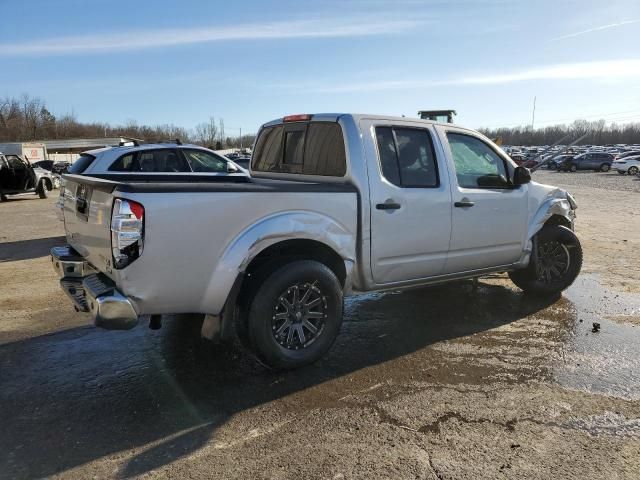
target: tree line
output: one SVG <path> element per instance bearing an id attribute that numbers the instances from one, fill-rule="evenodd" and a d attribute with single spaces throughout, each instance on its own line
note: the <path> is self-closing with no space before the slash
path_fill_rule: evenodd
<path id="1" fill-rule="evenodd" d="M 563 124 L 534 129 L 529 126 L 522 126 L 507 128 L 481 128 L 480 130 L 483 134 L 492 139 L 501 138 L 504 145 L 520 145 L 524 146 L 539 145 L 551 145 L 569 135 L 571 137 L 562 143 L 569 143 L 586 133 L 586 137 L 578 144 L 586 145 L 633 144 L 640 144 L 640 123 L 629 123 L 621 124 L 613 123 L 607 124 L 605 120 L 590 121 L 584 120 L 577 120 L 570 124 Z"/>
<path id="2" fill-rule="evenodd" d="M 20 97 L 8 97 L 0 98 L 0 142 L 106 137 L 127 137 L 141 139 L 147 141 L 176 139 L 218 149 L 245 147 L 252 145 L 256 135 L 230 136 L 226 134 L 223 120 L 212 117 L 190 129 L 169 124 L 155 125 L 140 125 L 134 121 L 130 121 L 123 125 L 113 125 L 102 122 L 80 122 L 73 112 L 57 116 L 50 112 L 42 99 L 25 94 Z M 578 120 L 570 124 L 555 125 L 534 129 L 529 126 L 494 128 L 480 128 L 481 132 L 490 138 L 501 138 L 504 145 L 551 145 L 569 134 L 573 137 L 565 143 L 586 133 L 588 135 L 579 143 L 600 145 L 615 144 L 640 144 L 640 123 L 607 124 L 605 120 L 590 121 Z"/>
<path id="3" fill-rule="evenodd" d="M 224 119 L 217 120 L 212 116 L 206 121 L 198 124 L 192 130 L 170 124 L 154 125 L 140 125 L 134 121 L 130 121 L 123 125 L 113 125 L 102 122 L 80 122 L 73 112 L 57 116 L 51 113 L 42 99 L 25 94 L 20 97 L 8 97 L 0 98 L 0 142 L 22 142 L 38 140 L 108 137 L 126 137 L 140 139 L 146 141 L 164 141 L 178 138 L 182 141 L 220 149 L 246 147 L 253 145 L 255 135 L 230 136 L 225 133 Z"/>

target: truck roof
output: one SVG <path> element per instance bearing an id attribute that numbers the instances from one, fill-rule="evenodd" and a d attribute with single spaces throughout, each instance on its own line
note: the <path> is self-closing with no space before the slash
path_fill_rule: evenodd
<path id="1" fill-rule="evenodd" d="M 386 120 L 395 121 L 407 121 L 416 122 L 434 125 L 451 126 L 449 123 L 439 122 L 412 117 L 382 115 L 370 114 L 344 113 L 314 113 L 312 114 L 306 114 L 309 118 L 305 120 L 326 121 L 338 121 L 339 118 L 346 116 L 351 117 L 356 123 L 362 119 Z M 284 123 L 286 118 L 291 116 L 286 116 L 268 122 L 262 125 L 265 127 Z"/>

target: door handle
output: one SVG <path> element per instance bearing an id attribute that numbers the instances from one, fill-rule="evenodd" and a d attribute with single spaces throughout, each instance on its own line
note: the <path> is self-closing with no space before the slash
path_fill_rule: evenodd
<path id="1" fill-rule="evenodd" d="M 453 206 L 463 208 L 467 207 L 471 207 L 475 205 L 475 202 L 464 199 L 463 200 L 455 202 Z"/>
<path id="2" fill-rule="evenodd" d="M 381 210 L 396 210 L 401 208 L 401 205 L 397 203 L 380 203 L 376 205 L 376 209 Z"/>

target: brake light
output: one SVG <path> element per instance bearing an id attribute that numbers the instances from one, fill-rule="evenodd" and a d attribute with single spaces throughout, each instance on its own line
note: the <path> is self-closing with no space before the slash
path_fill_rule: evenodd
<path id="1" fill-rule="evenodd" d="M 131 200 L 119 199 L 114 199 L 111 222 L 111 241 L 113 260 L 115 268 L 120 269 L 125 267 L 135 260 L 142 254 L 144 241 L 144 206 Z"/>
<path id="2" fill-rule="evenodd" d="M 309 114 L 297 114 L 293 115 L 285 116 L 283 119 L 284 122 L 286 122 L 307 121 L 311 119 L 311 115 Z"/>

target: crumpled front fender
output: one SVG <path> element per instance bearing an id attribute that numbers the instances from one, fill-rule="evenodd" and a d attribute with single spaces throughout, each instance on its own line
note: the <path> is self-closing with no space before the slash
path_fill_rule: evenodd
<path id="1" fill-rule="evenodd" d="M 569 197 L 568 192 L 560 188 L 531 182 L 529 192 L 529 219 L 527 231 L 527 241 L 523 255 L 518 263 L 522 267 L 528 265 L 533 246 L 533 238 L 543 227 L 548 220 L 554 215 L 558 215 L 566 219 L 573 229 L 575 217 L 575 212 Z"/>

